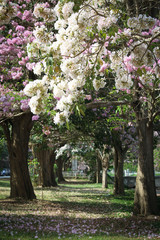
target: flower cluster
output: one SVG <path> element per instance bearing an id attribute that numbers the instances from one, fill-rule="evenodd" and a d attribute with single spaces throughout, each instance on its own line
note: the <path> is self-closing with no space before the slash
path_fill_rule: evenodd
<path id="1" fill-rule="evenodd" d="M 52 22 L 56 20 L 56 15 L 54 9 L 49 8 L 49 4 L 47 3 L 39 3 L 35 6 L 34 11 L 33 13 L 36 18 L 43 18 L 45 22 Z"/>
<path id="2" fill-rule="evenodd" d="M 151 17 L 144 15 L 127 19 L 126 22 L 129 28 L 118 26 L 121 12 L 114 6 L 112 9 L 106 6 L 105 1 L 99 1 L 91 0 L 84 3 L 78 12 L 73 12 L 74 3 L 70 2 L 64 3 L 60 2 L 55 6 L 54 11 L 57 17 L 54 27 L 58 31 L 55 35 L 51 32 L 48 33 L 44 26 L 38 28 L 34 31 L 35 39 L 28 47 L 28 55 L 34 57 L 38 57 L 38 50 L 42 49 L 41 57 L 39 55 L 39 63 L 35 66 L 34 70 L 39 76 L 43 71 L 45 75 L 42 77 L 43 86 L 53 91 L 53 96 L 57 101 L 55 108 L 57 111 L 54 121 L 61 124 L 64 120 L 68 120 L 69 117 L 74 108 L 74 104 L 80 99 L 85 98 L 85 90 L 88 86 L 92 86 L 97 92 L 101 88 L 105 88 L 107 79 L 106 70 L 110 72 L 114 77 L 117 90 L 124 90 L 134 88 L 134 82 L 139 80 L 139 86 L 147 85 L 147 87 L 152 88 L 154 80 L 160 77 L 160 63 L 158 42 L 160 41 L 159 33 L 160 27 L 160 21 Z M 40 17 L 40 11 L 35 8 L 36 16 Z M 49 11 L 47 5 L 42 12 Z M 32 103 L 32 98 L 36 99 L 38 95 L 34 95 L 31 99 Z M 30 89 L 34 86 L 30 83 Z M 154 47 L 150 46 L 154 43 Z"/>
<path id="3" fill-rule="evenodd" d="M 24 92 L 26 95 L 31 97 L 30 102 L 29 100 L 29 105 L 32 110 L 33 113 L 36 114 L 40 114 L 40 113 L 44 107 L 44 100 L 48 97 L 47 92 L 47 88 L 43 83 L 41 80 L 36 80 L 33 82 L 29 82 L 31 83 L 25 86 Z"/>
<path id="4" fill-rule="evenodd" d="M 4 86 L 0 84 L 0 116 L 1 118 L 6 117 L 11 117 L 13 113 L 17 113 L 19 110 L 20 108 L 23 111 L 25 111 L 29 109 L 29 104 L 28 106 L 29 99 L 26 99 L 22 91 L 17 95 L 17 94 L 13 89 L 4 87 Z"/>
<path id="5" fill-rule="evenodd" d="M 6 24 L 9 23 L 10 19 L 15 16 L 16 16 L 17 12 L 17 5 L 9 2 L 10 1 L 5 0 L 1 0 L 0 3 L 0 25 Z"/>
<path id="6" fill-rule="evenodd" d="M 37 26 L 35 30 L 34 29 L 33 33 L 38 43 L 39 42 L 43 44 L 46 44 L 51 42 L 53 39 L 53 37 L 51 33 L 48 33 L 46 27 L 43 25 L 40 27 Z"/>

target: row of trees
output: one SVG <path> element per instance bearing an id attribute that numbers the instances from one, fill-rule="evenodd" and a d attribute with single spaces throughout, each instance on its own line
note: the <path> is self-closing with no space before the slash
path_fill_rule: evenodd
<path id="1" fill-rule="evenodd" d="M 20 197 L 32 200 L 35 196 L 28 172 L 27 158 L 28 154 L 28 145 L 30 133 L 33 128 L 33 119 L 39 118 L 35 115 L 42 115 L 54 123 L 45 125 L 41 124 L 40 130 L 47 136 L 52 128 L 52 138 L 47 138 L 47 143 L 53 150 L 45 155 L 50 159 L 58 145 L 70 140 L 72 134 L 72 140 L 78 139 L 83 131 L 83 136 L 82 140 L 90 138 L 95 140 L 96 149 L 102 148 L 100 156 L 103 168 L 104 176 L 108 165 L 108 158 L 110 150 L 114 148 L 115 166 L 115 187 L 120 194 L 124 189 L 119 190 L 123 180 L 123 163 L 125 154 L 135 138 L 134 126 L 136 126 L 139 146 L 138 167 L 134 205 L 134 214 L 157 214 L 158 211 L 154 175 L 153 150 L 153 131 L 154 123 L 159 121 L 159 74 L 160 70 L 159 61 L 159 45 L 160 37 L 159 32 L 160 24 L 158 18 L 157 1 L 151 6 L 149 1 L 106 1 L 63 1 L 43 3 L 43 1 L 36 2 L 29 0 L 25 1 L 6 1 L 1 2 L 0 14 L 2 35 L 0 39 L 1 63 L 1 96 L 0 100 L 1 112 L 1 118 L 0 123 L 3 127 L 7 141 L 10 160 L 11 174 L 11 197 Z M 68 129 L 62 125 L 66 120 Z M 42 80 L 36 79 L 37 75 Z M 57 123 L 61 126 L 55 127 Z"/>

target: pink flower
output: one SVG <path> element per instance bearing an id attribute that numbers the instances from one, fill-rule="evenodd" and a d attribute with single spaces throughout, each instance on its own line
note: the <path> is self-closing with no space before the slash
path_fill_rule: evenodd
<path id="1" fill-rule="evenodd" d="M 32 121 L 35 121 L 39 119 L 39 116 L 38 115 L 34 115 L 33 117 L 32 115 Z"/>
<path id="2" fill-rule="evenodd" d="M 24 81 L 23 84 L 25 87 L 28 83 L 28 81 Z"/>
<path id="3" fill-rule="evenodd" d="M 42 132 L 46 135 L 49 135 L 51 132 L 48 130 L 46 130 Z"/>
<path id="4" fill-rule="evenodd" d="M 91 100 L 92 96 L 91 98 L 91 95 L 87 95 L 86 94 L 85 99 L 90 100 Z"/>
<path id="5" fill-rule="evenodd" d="M 0 42 L 1 44 L 4 39 L 5 41 L 5 37 L 0 37 Z"/>
<path id="6" fill-rule="evenodd" d="M 35 63 L 29 63 L 29 61 L 26 65 L 27 69 L 31 71 L 32 71 L 32 70 L 35 65 Z"/>
<path id="7" fill-rule="evenodd" d="M 19 25 L 16 27 L 16 31 L 21 31 L 22 33 L 25 29 L 25 27 Z"/>
<path id="8" fill-rule="evenodd" d="M 22 52 L 20 52 L 16 55 L 20 58 L 22 57 Z"/>
<path id="9" fill-rule="evenodd" d="M 103 63 L 103 64 L 100 69 L 100 72 L 103 72 L 108 68 L 109 64 L 107 63 Z"/>
<path id="10" fill-rule="evenodd" d="M 25 36 L 23 37 L 27 37 L 33 34 L 32 33 L 32 32 L 27 30 L 25 31 L 24 31 L 23 35 Z"/>
<path id="11" fill-rule="evenodd" d="M 32 11 L 31 10 L 27 11 L 29 10 L 25 10 L 22 17 L 22 20 L 31 21 L 33 16 Z"/>

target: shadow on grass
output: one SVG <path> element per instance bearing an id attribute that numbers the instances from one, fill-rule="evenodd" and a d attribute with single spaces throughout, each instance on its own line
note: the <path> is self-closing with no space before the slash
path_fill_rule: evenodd
<path id="1" fill-rule="evenodd" d="M 0 200 L 0 209 L 5 209 L 7 212 L 8 208 L 10 211 L 22 213 L 26 211 L 27 212 L 31 210 L 32 209 L 35 211 L 39 211 L 41 207 L 42 207 L 42 211 L 46 209 L 50 209 L 50 211 L 54 211 L 56 212 L 57 210 L 65 214 L 67 214 L 67 212 L 72 213 L 75 215 L 78 214 L 92 215 L 90 214 L 99 215 L 110 215 L 114 213 L 131 213 L 133 209 L 133 205 L 128 206 L 127 204 L 117 203 L 111 203 L 106 201 L 106 203 L 101 203 L 101 201 L 98 203 L 93 202 L 89 202 L 89 201 L 84 203 L 75 201 L 70 202 L 64 198 L 65 199 L 51 201 L 47 201 L 43 200 L 42 206 L 38 205 L 36 207 L 36 202 L 25 202 L 17 200 L 10 200 L 6 199 L 4 200 Z M 28 205 L 30 204 L 31 206 Z"/>

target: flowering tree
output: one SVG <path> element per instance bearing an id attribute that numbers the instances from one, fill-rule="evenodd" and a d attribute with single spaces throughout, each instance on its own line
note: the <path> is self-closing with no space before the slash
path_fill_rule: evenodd
<path id="1" fill-rule="evenodd" d="M 115 84 L 117 91 L 122 91 L 128 94 L 123 101 L 118 101 L 114 104 L 129 104 L 133 107 L 136 117 L 139 140 L 139 155 L 137 179 L 135 195 L 134 214 L 157 214 L 157 209 L 153 160 L 153 122 L 155 117 L 159 111 L 158 105 L 159 101 L 160 52 L 159 47 L 160 36 L 159 31 L 160 27 L 160 23 L 156 16 L 150 17 L 149 13 L 156 14 L 155 8 L 149 8 L 149 1 L 140 7 L 140 3 L 135 0 L 135 8 L 130 3 L 130 1 L 120 1 L 116 0 L 108 1 L 103 0 L 99 1 L 89 0 L 84 2 L 75 13 L 74 10 L 74 2 L 68 1 L 60 1 L 52 11 L 52 17 L 55 21 L 54 27 L 57 31 L 57 35 L 53 35 L 52 28 L 48 31 L 46 26 L 37 27 L 34 32 L 35 39 L 27 48 L 29 57 L 39 58 L 39 62 L 33 67 L 43 80 L 36 80 L 28 84 L 23 92 L 31 98 L 29 104 L 33 113 L 39 113 L 44 111 L 44 100 L 48 93 L 48 89 L 53 92 L 53 96 L 57 100 L 56 105 L 57 114 L 55 115 L 54 122 L 60 124 L 69 119 L 70 114 L 76 109 L 83 114 L 83 112 L 80 106 L 84 101 L 88 88 L 97 91 L 105 86 L 107 81 L 115 80 Z M 34 10 L 35 16 L 44 18 L 41 13 L 42 5 L 37 5 Z M 95 103 L 89 106 L 105 106 L 110 103 Z M 143 7 L 148 7 L 147 15 L 145 15 Z M 40 76 L 43 71 L 43 77 Z M 129 16 L 126 15 L 126 9 L 128 14 Z"/>
<path id="2" fill-rule="evenodd" d="M 29 99 L 24 94 L 22 90 L 28 79 L 34 79 L 34 74 L 30 71 L 33 63 L 29 63 L 29 59 L 26 52 L 26 44 L 31 42 L 34 38 L 31 31 L 34 25 L 34 20 L 31 8 L 34 6 L 34 1 L 27 0 L 27 1 L 18 0 L 12 1 L 5 0 L 0 2 L 0 28 L 1 32 L 0 37 L 0 100 L 0 124 L 2 124 L 7 141 L 9 154 L 11 173 L 11 197 L 19 197 L 27 199 L 33 199 L 35 196 L 29 175 L 27 162 L 28 150 L 28 144 L 30 132 L 33 125 L 32 118 L 32 114 L 30 111 L 28 104 Z"/>

